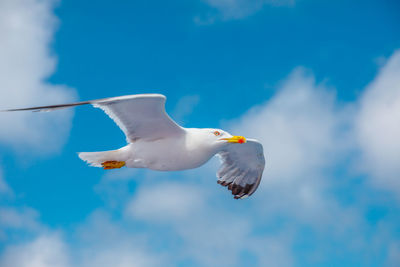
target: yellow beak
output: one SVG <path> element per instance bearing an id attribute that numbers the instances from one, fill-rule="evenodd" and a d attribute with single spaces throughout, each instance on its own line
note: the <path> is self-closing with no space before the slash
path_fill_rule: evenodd
<path id="1" fill-rule="evenodd" d="M 229 144 L 230 143 L 240 143 L 238 144 L 246 143 L 246 138 L 242 136 L 233 136 L 229 138 L 222 138 L 219 140 L 227 140 Z"/>

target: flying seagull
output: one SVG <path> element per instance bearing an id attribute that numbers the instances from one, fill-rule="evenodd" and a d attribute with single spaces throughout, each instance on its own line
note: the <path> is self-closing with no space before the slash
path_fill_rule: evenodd
<path id="1" fill-rule="evenodd" d="M 175 171 L 196 168 L 206 163 L 212 156 L 216 155 L 220 157 L 222 164 L 217 173 L 218 183 L 232 191 L 235 199 L 242 199 L 252 195 L 259 185 L 265 165 L 262 145 L 256 140 L 238 136 L 233 136 L 227 132 L 219 129 L 193 128 L 186 128 L 182 127 L 172 120 L 165 111 L 166 96 L 159 94 L 138 94 L 100 99 L 66 104 L 34 107 L 29 108 L 2 110 L 6 111 L 47 111 L 88 104 L 101 109 L 119 126 L 126 136 L 128 145 L 116 150 L 99 152 L 83 152 L 78 154 L 80 158 L 92 166 L 108 169 L 120 168 L 124 166 L 131 168 L 146 168 L 161 171 Z"/>

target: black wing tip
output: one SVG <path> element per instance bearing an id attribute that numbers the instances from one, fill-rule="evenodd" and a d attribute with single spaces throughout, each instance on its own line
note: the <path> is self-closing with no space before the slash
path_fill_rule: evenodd
<path id="1" fill-rule="evenodd" d="M 251 184 L 245 184 L 247 185 L 243 187 L 243 186 L 229 182 L 218 180 L 217 183 L 225 187 L 232 192 L 232 195 L 234 195 L 234 199 L 244 199 L 250 196 L 254 193 L 255 190 L 252 190 L 256 184 L 257 183 Z"/>
<path id="2" fill-rule="evenodd" d="M 54 110 L 61 109 L 83 105 L 89 104 L 92 102 L 88 101 L 81 101 L 83 102 L 79 102 L 64 104 L 51 105 L 43 106 L 39 106 L 35 107 L 21 108 L 14 109 L 0 110 L 0 112 L 8 112 L 25 111 L 40 112 L 44 112 Z"/>
<path id="3" fill-rule="evenodd" d="M 161 94 L 153 93 L 155 94 L 140 94 L 128 95 L 113 97 L 99 99 L 93 100 L 76 102 L 72 103 L 61 104 L 51 105 L 41 106 L 22 108 L 10 109 L 0 110 L 0 112 L 8 112 L 23 111 L 42 112 L 60 109 L 72 107 L 81 105 L 92 104 L 100 104 L 104 102 L 109 102 L 134 98 L 139 98 L 144 97 L 142 98 L 153 97 L 160 97 L 166 100 L 166 96 Z"/>

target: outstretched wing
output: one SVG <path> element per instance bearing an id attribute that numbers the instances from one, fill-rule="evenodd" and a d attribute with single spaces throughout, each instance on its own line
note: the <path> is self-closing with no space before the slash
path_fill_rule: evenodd
<path id="1" fill-rule="evenodd" d="M 128 141 L 132 142 L 140 138 L 144 139 L 151 140 L 173 135 L 179 135 L 184 132 L 183 128 L 174 122 L 165 111 L 165 105 L 166 97 L 159 94 L 139 94 L 137 95 L 131 95 L 86 101 L 66 104 L 45 106 L 17 109 L 3 110 L 6 111 L 22 111 L 26 110 L 37 111 L 48 111 L 82 105 L 91 104 L 95 107 L 100 108 L 108 115 L 110 116 L 126 135 Z"/>
<path id="2" fill-rule="evenodd" d="M 183 134 L 184 130 L 169 117 L 165 111 L 165 106 L 166 96 L 155 94 L 148 94 L 146 95 L 135 95 L 112 98 L 92 103 L 94 107 L 100 108 L 108 115 L 112 118 L 125 134 L 127 138 L 127 140 L 132 142 L 138 139 L 143 139 L 152 140 L 164 137 Z"/>
<path id="3" fill-rule="evenodd" d="M 218 154 L 221 158 L 222 164 L 217 173 L 218 183 L 232 191 L 235 199 L 245 198 L 253 194 L 257 188 L 261 180 L 263 171 L 265 166 L 265 161 L 262 144 L 256 140 L 248 139 L 245 144 L 231 144 L 225 149 L 219 152 Z"/>

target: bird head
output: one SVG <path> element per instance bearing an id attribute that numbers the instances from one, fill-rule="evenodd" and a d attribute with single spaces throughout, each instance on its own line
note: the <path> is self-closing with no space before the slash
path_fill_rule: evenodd
<path id="1" fill-rule="evenodd" d="M 190 131 L 193 137 L 194 143 L 199 143 L 206 148 L 208 148 L 215 153 L 220 150 L 224 148 L 225 146 L 230 145 L 243 144 L 247 142 L 246 138 L 242 136 L 233 136 L 229 133 L 220 129 L 213 129 L 209 128 L 197 129 L 191 128 Z"/>
<path id="2" fill-rule="evenodd" d="M 245 137 L 241 136 L 233 136 L 230 134 L 222 130 L 218 129 L 210 129 L 210 136 L 213 136 L 213 139 L 219 143 L 227 144 L 228 143 L 233 143 L 242 144 L 247 142 Z"/>

